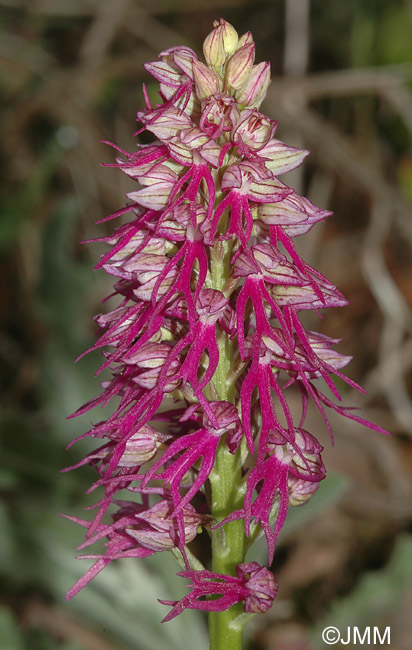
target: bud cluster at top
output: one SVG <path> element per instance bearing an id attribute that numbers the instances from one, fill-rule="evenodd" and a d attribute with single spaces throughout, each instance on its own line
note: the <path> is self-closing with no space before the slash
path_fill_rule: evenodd
<path id="1" fill-rule="evenodd" d="M 300 257 L 293 240 L 330 215 L 301 196 L 278 177 L 300 165 L 308 152 L 292 148 L 274 137 L 277 124 L 259 111 L 270 81 L 269 62 L 255 64 L 255 46 L 250 31 L 239 38 L 234 28 L 221 18 L 204 42 L 204 64 L 189 47 L 173 47 L 145 67 L 159 83 L 160 104 L 152 105 L 145 91 L 146 108 L 137 113 L 142 129 L 152 134 L 153 141 L 131 153 L 120 151 L 116 165 L 139 186 L 128 194 L 128 204 L 108 219 L 131 215 L 108 236 L 100 238 L 110 246 L 97 265 L 115 278 L 112 310 L 96 317 L 101 336 L 91 350 L 105 348 L 102 369 L 111 369 L 111 378 L 102 384 L 102 392 L 74 415 L 114 402 L 114 413 L 82 436 L 102 441 L 101 446 L 76 465 L 91 464 L 99 475 L 92 488 L 102 491 L 93 521 L 74 519 L 88 530 L 82 549 L 104 538 L 106 552 L 81 556 L 96 559 L 92 567 L 68 594 L 73 596 L 114 558 L 143 557 L 169 549 L 177 553 L 193 586 L 189 594 L 172 608 L 167 621 L 187 607 L 219 612 L 241 602 L 248 613 L 268 610 L 276 594 L 277 584 L 270 571 L 254 562 L 237 566 L 236 575 L 219 574 L 198 567 L 188 545 L 202 529 L 224 538 L 225 524 L 242 519 L 245 534 L 250 543 L 262 534 L 266 537 L 269 561 L 273 559 L 278 536 L 290 507 L 307 502 L 325 475 L 320 442 L 304 428 L 309 401 L 315 405 L 329 430 L 328 409 L 381 431 L 341 404 L 341 396 L 331 376 L 360 388 L 340 372 L 350 359 L 334 350 L 337 341 L 304 327 L 299 313 L 347 304 L 335 286 Z M 217 453 L 236 454 L 244 465 L 237 491 L 245 496 L 239 507 L 221 517 L 214 512 L 210 497 Z M 289 406 L 296 393 L 301 397 L 300 413 Z"/>

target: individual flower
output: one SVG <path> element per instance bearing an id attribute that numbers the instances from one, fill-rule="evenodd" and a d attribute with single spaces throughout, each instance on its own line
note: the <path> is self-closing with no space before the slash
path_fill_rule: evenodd
<path id="1" fill-rule="evenodd" d="M 215 573 L 206 570 L 200 571 L 184 571 L 177 574 L 182 577 L 189 578 L 193 584 L 192 591 L 178 602 L 160 600 L 162 604 L 174 606 L 168 615 L 164 618 L 163 622 L 169 621 L 178 615 L 185 609 L 199 609 L 218 612 L 223 611 L 240 602 L 244 601 L 244 611 L 248 613 L 262 613 L 270 609 L 277 592 L 278 586 L 273 574 L 267 569 L 256 562 L 237 564 L 235 577 Z M 213 600 L 206 600 L 210 596 L 214 596 Z"/>
<path id="2" fill-rule="evenodd" d="M 69 599 L 77 593 L 106 566 L 114 559 L 147 557 L 157 552 L 174 549 L 179 543 L 179 533 L 175 518 L 172 517 L 173 505 L 169 495 L 165 493 L 165 498 L 148 508 L 141 504 L 122 500 L 115 503 L 120 506 L 118 510 L 113 516 L 113 523 L 109 525 L 99 524 L 92 536 L 88 536 L 87 540 L 79 546 L 79 550 L 91 545 L 100 539 L 107 538 L 105 555 L 91 554 L 79 556 L 86 559 L 97 559 L 89 570 L 67 593 Z M 186 505 L 182 512 L 182 541 L 183 545 L 193 540 L 196 536 L 200 527 L 208 524 L 208 517 L 199 515 L 191 505 Z M 90 522 L 76 518 L 69 518 L 90 530 Z"/>

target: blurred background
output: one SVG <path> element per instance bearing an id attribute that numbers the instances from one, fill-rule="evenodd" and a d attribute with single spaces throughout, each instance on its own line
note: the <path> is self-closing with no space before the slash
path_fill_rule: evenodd
<path id="1" fill-rule="evenodd" d="M 99 140 L 110 140 L 127 150 L 134 150 L 135 112 L 143 106 L 142 82 L 156 92 L 142 65 L 168 46 L 186 44 L 199 52 L 214 19 L 224 16 L 241 33 L 251 29 L 257 45 L 257 61 L 270 60 L 274 81 L 262 110 L 279 122 L 277 137 L 313 152 L 302 168 L 284 180 L 335 215 L 298 242 L 305 259 L 338 285 L 351 304 L 310 325 L 342 341 L 338 350 L 354 356 L 347 373 L 367 389 L 367 397 L 345 393 L 345 403 L 360 406 L 363 415 L 393 432 L 391 439 L 332 416 L 337 441 L 333 449 L 322 432 L 329 475 L 309 505 L 291 512 L 272 567 L 280 585 L 278 599 L 269 614 L 253 619 L 248 628 L 247 650 L 316 650 L 323 647 L 321 631 L 326 625 L 391 628 L 391 650 L 410 650 L 412 635 L 412 337 L 412 146 L 412 0 L 45 0 L 0 0 L 0 115 L 1 200 L 0 211 L 0 406 L 0 650 L 183 650 L 207 648 L 204 618 L 190 611 L 169 624 L 158 625 L 166 610 L 155 599 L 179 598 L 185 590 L 175 577 L 176 566 L 165 553 L 151 561 L 114 563 L 70 603 L 64 604 L 64 594 L 86 567 L 72 556 L 83 537 L 80 528 L 58 516 L 62 512 L 82 516 L 82 508 L 93 501 L 83 495 L 95 475 L 86 469 L 63 475 L 59 470 L 84 456 L 85 445 L 65 451 L 68 441 L 87 430 L 95 414 L 67 421 L 66 416 L 99 391 L 93 373 L 101 363 L 98 353 L 73 364 L 73 360 L 94 341 L 93 315 L 101 311 L 101 299 L 110 292 L 110 279 L 92 270 L 101 251 L 99 244 L 80 245 L 80 241 L 109 233 L 110 225 L 95 226 L 95 221 L 123 206 L 130 184 L 118 171 L 101 167 L 102 162 L 113 162 L 114 153 Z M 313 413 L 312 429 L 315 434 L 320 422 Z"/>

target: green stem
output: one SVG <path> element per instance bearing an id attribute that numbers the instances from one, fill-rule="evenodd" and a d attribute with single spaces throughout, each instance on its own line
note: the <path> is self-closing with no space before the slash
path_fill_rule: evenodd
<path id="1" fill-rule="evenodd" d="M 235 454 L 231 454 L 223 436 L 217 451 L 215 466 L 210 476 L 211 490 L 211 514 L 219 521 L 225 518 L 234 511 L 242 508 L 244 492 L 241 488 L 242 466 L 239 449 Z M 227 523 L 223 528 L 212 531 L 212 570 L 217 573 L 236 575 L 236 565 L 244 561 L 246 542 L 243 520 Z M 211 612 L 209 616 L 210 650 L 242 650 L 242 626 L 236 625 L 235 620 L 244 611 L 242 605 L 238 604 L 224 612 Z M 229 382 L 228 377 L 233 365 L 233 342 L 222 330 L 219 337 L 219 363 L 213 378 L 213 382 L 220 399 L 235 402 L 235 390 L 234 381 Z M 225 242 L 217 247 L 212 256 L 211 267 L 212 288 L 222 291 L 230 270 L 231 247 L 230 242 Z"/>

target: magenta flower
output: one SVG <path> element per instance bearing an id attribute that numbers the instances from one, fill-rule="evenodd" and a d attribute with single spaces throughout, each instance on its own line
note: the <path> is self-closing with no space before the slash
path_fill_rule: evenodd
<path id="1" fill-rule="evenodd" d="M 237 576 L 228 576 L 215 573 L 206 570 L 198 571 L 182 571 L 178 575 L 191 579 L 193 586 L 192 591 L 178 602 L 160 600 L 163 604 L 170 605 L 174 607 L 163 620 L 163 622 L 169 621 L 178 615 L 185 609 L 201 609 L 207 611 L 221 612 L 228 609 L 237 603 L 243 601 L 245 612 L 252 613 L 262 613 L 270 609 L 277 592 L 278 586 L 273 574 L 266 567 L 260 567 L 257 562 L 238 564 L 236 570 Z M 206 600 L 211 596 L 215 597 L 211 600 Z"/>
<path id="2" fill-rule="evenodd" d="M 174 549 L 178 544 L 179 536 L 177 528 L 176 519 L 172 517 L 173 505 L 169 495 L 165 492 L 165 498 L 151 507 L 146 507 L 137 503 L 122 501 L 114 502 L 121 507 L 113 516 L 113 523 L 109 525 L 99 524 L 93 536 L 88 536 L 86 542 L 79 546 L 79 550 L 91 545 L 97 541 L 104 538 L 108 540 L 105 545 L 107 549 L 103 556 L 92 554 L 82 555 L 81 558 L 97 560 L 85 575 L 72 587 L 67 595 L 68 599 L 77 593 L 108 564 L 115 559 L 136 557 L 140 558 L 150 556 L 157 552 Z M 199 527 L 208 522 L 208 516 L 199 515 L 190 504 L 182 508 L 182 533 L 185 544 L 196 537 Z M 90 522 L 69 516 L 70 519 L 90 530 Z"/>
<path id="3" fill-rule="evenodd" d="M 192 580 L 191 592 L 178 602 L 160 601 L 173 606 L 166 622 L 186 609 L 202 609 L 216 615 L 230 609 L 226 623 L 233 633 L 242 626 L 232 623 L 241 603 L 246 613 L 266 612 L 276 595 L 277 583 L 268 569 L 244 561 L 247 547 L 262 531 L 266 538 L 270 564 L 276 553 L 276 543 L 290 507 L 308 501 L 325 475 L 320 443 L 304 428 L 308 403 L 313 401 L 332 437 L 326 410 L 331 410 L 382 433 L 388 433 L 344 406 L 334 376 L 358 391 L 362 389 L 340 371 L 351 360 L 333 349 L 338 341 L 303 327 L 300 312 L 345 306 L 346 300 L 334 286 L 301 258 L 293 241 L 332 213 L 317 207 L 283 182 L 278 176 L 299 166 L 308 154 L 275 139 L 276 123 L 258 111 L 270 81 L 269 63 L 254 64 L 255 48 L 250 32 L 239 38 L 235 29 L 221 18 L 204 42 L 205 64 L 187 46 L 165 50 L 145 68 L 159 83 L 160 103 L 152 106 L 144 89 L 146 108 L 138 112 L 138 122 L 155 140 L 129 154 L 113 145 L 119 154 L 115 165 L 138 185 L 127 194 L 127 205 L 106 219 L 131 218 L 102 239 L 110 248 L 96 265 L 114 277 L 113 309 L 96 317 L 101 336 L 91 350 L 104 349 L 103 369 L 111 369 L 111 378 L 102 384 L 102 392 L 74 414 L 114 402 L 113 413 L 78 439 L 93 437 L 104 443 L 73 467 L 91 464 L 99 475 L 91 490 L 102 490 L 93 521 L 74 520 L 87 529 L 85 546 L 107 539 L 104 554 L 83 556 L 97 561 L 68 594 L 71 598 L 112 560 L 173 550 L 185 568 L 179 575 Z M 204 527 L 212 539 L 212 571 L 200 567 L 187 546 Z M 301 398 L 300 414 L 290 407 L 290 395 L 297 391 Z M 211 648 L 221 648 L 217 626 L 212 626 Z"/>

